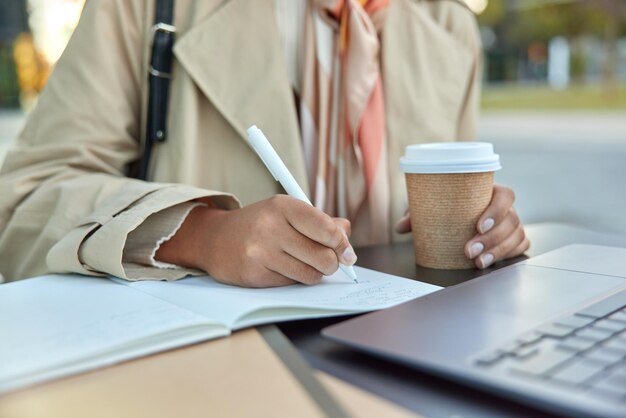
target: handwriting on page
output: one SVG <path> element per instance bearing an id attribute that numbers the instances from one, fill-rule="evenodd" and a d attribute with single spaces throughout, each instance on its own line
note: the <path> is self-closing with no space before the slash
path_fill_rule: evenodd
<path id="1" fill-rule="evenodd" d="M 338 305 L 336 304 L 364 307 L 387 305 L 395 304 L 415 298 L 424 294 L 423 290 L 415 287 L 398 287 L 391 283 L 387 283 L 365 287 L 366 284 L 361 282 L 359 288 L 337 296 L 328 298 L 323 298 L 309 301 L 321 304 L 327 304 Z"/>
<path id="2" fill-rule="evenodd" d="M 187 278 L 176 282 L 158 282 L 154 281 L 126 282 L 126 285 L 158 298 L 186 308 L 206 317 L 235 327 L 238 319 L 252 313 L 267 310 L 291 308 L 308 310 L 317 309 L 340 312 L 350 311 L 357 312 L 386 308 L 424 295 L 436 291 L 439 287 L 413 280 L 398 277 L 362 268 L 356 267 L 359 283 L 355 283 L 340 272 L 323 279 L 321 283 L 313 286 L 297 285 L 276 288 L 256 289 L 243 288 L 220 283 L 207 276 Z M 276 315 L 266 322 L 288 319 L 296 311 L 292 311 L 289 315 Z"/>
<path id="3" fill-rule="evenodd" d="M 257 301 L 264 301 L 287 306 L 320 307 L 335 309 L 346 309 L 363 310 L 380 309 L 392 306 L 432 292 L 439 289 L 439 287 L 424 283 L 362 268 L 356 267 L 359 282 L 355 283 L 348 279 L 340 271 L 329 277 L 325 277 L 320 284 L 312 286 L 298 285 L 278 288 L 264 289 L 245 289 L 228 286 L 229 293 L 237 294 L 241 297 L 252 297 Z"/>

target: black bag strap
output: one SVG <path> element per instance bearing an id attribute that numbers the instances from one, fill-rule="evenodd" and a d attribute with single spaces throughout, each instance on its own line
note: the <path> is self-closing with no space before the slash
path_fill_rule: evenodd
<path id="1" fill-rule="evenodd" d="M 172 49 L 176 30 L 173 24 L 173 12 L 174 0 L 156 0 L 154 24 L 151 29 L 153 38 L 149 71 L 149 84 L 146 135 L 137 178 L 146 180 L 148 173 L 153 145 L 159 142 L 164 142 L 167 138 L 166 124 L 169 90 L 172 62 Z"/>

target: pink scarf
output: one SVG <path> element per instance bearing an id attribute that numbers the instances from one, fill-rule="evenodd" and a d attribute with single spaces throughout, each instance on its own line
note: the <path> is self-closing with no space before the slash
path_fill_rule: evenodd
<path id="1" fill-rule="evenodd" d="M 314 205 L 331 215 L 345 217 L 355 223 L 365 223 L 368 231 L 368 242 L 359 244 L 371 244 L 388 242 L 390 225 L 389 212 L 389 191 L 386 152 L 384 106 L 379 60 L 380 46 L 378 36 L 389 0 L 314 0 L 309 3 L 305 28 L 303 74 L 300 108 L 301 130 Z"/>

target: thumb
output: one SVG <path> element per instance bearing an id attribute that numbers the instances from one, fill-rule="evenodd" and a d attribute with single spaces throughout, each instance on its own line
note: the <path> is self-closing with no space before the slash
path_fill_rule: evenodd
<path id="1" fill-rule="evenodd" d="M 411 232 L 411 229 L 410 216 L 407 212 L 401 219 L 399 219 L 395 225 L 395 231 L 402 234 Z"/>
<path id="2" fill-rule="evenodd" d="M 348 265 L 353 265 L 357 261 L 357 257 L 352 246 L 351 245 L 348 238 L 351 232 L 351 226 L 349 221 L 345 219 L 341 218 L 334 218 L 333 220 L 338 227 L 341 232 L 342 236 L 340 243 L 336 246 L 334 250 L 341 264 Z"/>

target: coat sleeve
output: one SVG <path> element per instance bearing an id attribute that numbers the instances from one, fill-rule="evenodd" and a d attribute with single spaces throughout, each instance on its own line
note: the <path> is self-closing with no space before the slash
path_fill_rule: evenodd
<path id="1" fill-rule="evenodd" d="M 8 153 L 0 174 L 0 271 L 9 281 L 50 272 L 74 272 L 86 274 L 110 274 L 120 277 L 127 277 L 121 261 L 127 235 L 152 214 L 186 201 L 194 200 L 207 201 L 222 208 L 235 208 L 239 204 L 234 197 L 226 194 L 182 185 L 151 183 L 125 178 L 126 167 L 138 157 L 145 53 L 144 40 L 145 2 L 138 0 L 91 0 L 86 3 L 81 20 L 20 136 Z M 154 268 L 154 274 L 158 279 L 160 269 Z"/>
<path id="2" fill-rule="evenodd" d="M 155 258 L 157 252 L 163 243 L 169 240 L 180 228 L 189 214 L 195 207 L 208 205 L 197 202 L 184 202 L 151 215 L 137 228 L 128 234 L 123 253 L 123 266 L 128 280 L 154 279 L 154 271 L 149 267 L 156 267 L 167 270 L 159 272 L 166 277 L 160 276 L 159 279 L 173 280 L 190 275 L 205 274 L 203 272 L 160 261 Z M 87 251 L 86 246 L 82 246 L 80 251 Z"/>

